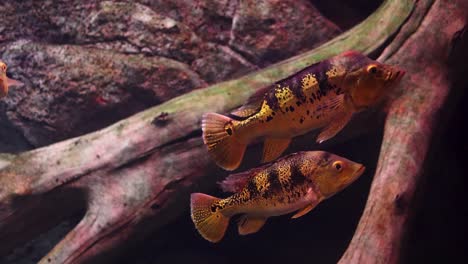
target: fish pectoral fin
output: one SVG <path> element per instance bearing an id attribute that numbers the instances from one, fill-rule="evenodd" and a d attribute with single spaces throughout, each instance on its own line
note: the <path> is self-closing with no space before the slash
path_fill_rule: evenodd
<path id="1" fill-rule="evenodd" d="M 343 129 L 350 120 L 352 116 L 352 112 L 350 111 L 343 111 L 339 114 L 335 117 L 335 118 L 329 125 L 325 126 L 317 137 L 316 142 L 321 143 L 333 137 L 339 132 Z"/>
<path id="2" fill-rule="evenodd" d="M 310 204 L 300 210 L 295 213 L 297 214 L 295 214 L 290 218 L 294 219 L 298 218 L 306 214 L 312 210 L 314 208 L 315 208 L 318 203 L 314 203 Z"/>
<path id="3" fill-rule="evenodd" d="M 244 215 L 239 219 L 238 226 L 238 231 L 240 235 L 246 235 L 250 234 L 255 233 L 261 229 L 265 223 L 267 219 L 267 218 L 254 216 Z"/>
<path id="4" fill-rule="evenodd" d="M 11 79 L 7 77 L 7 82 L 9 86 L 21 86 L 25 84 L 20 81 L 13 79 Z"/>
<path id="5" fill-rule="evenodd" d="M 291 142 L 291 138 L 266 138 L 264 142 L 263 155 L 262 159 L 262 163 L 269 162 L 274 160 L 280 156 L 287 148 Z"/>

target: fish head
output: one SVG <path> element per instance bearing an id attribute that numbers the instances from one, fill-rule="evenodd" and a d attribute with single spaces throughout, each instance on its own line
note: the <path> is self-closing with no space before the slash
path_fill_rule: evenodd
<path id="1" fill-rule="evenodd" d="M 0 73 L 3 77 L 4 73 L 5 75 L 7 71 L 7 65 L 2 61 L 0 61 Z"/>
<path id="2" fill-rule="evenodd" d="M 7 70 L 7 65 L 2 61 L 0 61 L 0 98 L 2 98 L 6 96 L 8 92 L 8 84 L 6 72 Z"/>
<path id="3" fill-rule="evenodd" d="M 373 60 L 362 54 L 356 52 L 352 52 L 346 54 L 342 60 L 346 67 L 347 68 L 346 75 L 343 81 L 344 90 L 348 91 L 350 96 L 351 101 L 355 109 L 361 109 L 369 107 L 376 104 L 392 90 L 405 74 L 405 71 L 397 67 L 381 63 Z"/>
<path id="4" fill-rule="evenodd" d="M 324 197 L 327 198 L 344 189 L 362 175 L 366 168 L 362 164 L 354 162 L 345 158 L 326 152 L 322 152 L 320 160 L 312 178 L 312 180 L 316 185 Z"/>

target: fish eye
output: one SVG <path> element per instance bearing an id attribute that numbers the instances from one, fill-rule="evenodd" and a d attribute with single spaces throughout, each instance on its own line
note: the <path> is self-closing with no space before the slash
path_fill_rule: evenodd
<path id="1" fill-rule="evenodd" d="M 343 168 L 343 163 L 340 161 L 335 161 L 332 166 L 339 172 L 341 172 Z"/>
<path id="2" fill-rule="evenodd" d="M 1 64 L 1 69 L 4 71 L 6 71 L 7 67 L 4 63 L 2 66 Z"/>
<path id="3" fill-rule="evenodd" d="M 377 73 L 377 66 L 375 65 L 369 65 L 367 68 L 367 72 L 373 74 Z"/>

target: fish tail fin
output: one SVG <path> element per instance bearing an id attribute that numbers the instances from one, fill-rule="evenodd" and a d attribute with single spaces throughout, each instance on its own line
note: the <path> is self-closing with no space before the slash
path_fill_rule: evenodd
<path id="1" fill-rule="evenodd" d="M 219 210 L 212 210 L 212 205 L 221 199 L 215 197 L 200 193 L 191 193 L 191 217 L 194 223 L 196 228 L 201 235 L 203 237 L 207 240 L 214 243 L 219 242 L 223 238 L 229 223 L 230 218 L 225 216 Z"/>
<path id="2" fill-rule="evenodd" d="M 219 166 L 227 170 L 234 170 L 240 165 L 246 148 L 246 144 L 241 143 L 238 141 L 234 132 L 233 124 L 234 120 L 228 117 L 214 113 L 205 113 L 202 120 L 203 139 L 208 148 L 208 150 L 212 157 Z"/>

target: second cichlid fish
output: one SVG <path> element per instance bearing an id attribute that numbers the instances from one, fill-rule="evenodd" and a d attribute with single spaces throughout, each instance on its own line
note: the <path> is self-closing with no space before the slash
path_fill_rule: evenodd
<path id="1" fill-rule="evenodd" d="M 265 138 L 262 162 L 269 162 L 280 156 L 291 142 L 291 138 L 308 132 L 315 129 L 321 129 L 316 141 L 320 143 L 333 137 L 348 123 L 354 113 L 373 105 L 380 101 L 391 88 L 404 75 L 404 71 L 375 61 L 358 52 L 350 51 L 312 65 L 277 83 L 259 91 L 250 98 L 248 102 L 228 116 L 212 113 L 205 114 L 202 121 L 203 139 L 212 157 L 219 166 L 227 170 L 234 170 L 240 165 L 247 145 L 257 138 Z"/>
<path id="2" fill-rule="evenodd" d="M 19 81 L 12 79 L 8 78 L 7 75 L 7 65 L 2 61 L 0 61 L 0 98 L 7 96 L 9 89 L 10 86 L 13 86 L 22 85 L 23 83 Z"/>
<path id="3" fill-rule="evenodd" d="M 322 201 L 340 191 L 356 180 L 366 170 L 363 165 L 324 151 L 310 151 L 306 152 L 300 152 L 286 156 L 273 163 L 241 173 L 229 176 L 222 184 L 223 190 L 236 193 L 226 199 L 221 199 L 200 193 L 192 193 L 191 198 L 191 216 L 196 228 L 203 237 L 209 241 L 214 242 L 220 241 L 224 235 L 229 223 L 230 218 L 236 215 L 242 215 L 238 225 L 239 234 L 244 235 L 257 232 L 264 224 L 268 217 L 281 215 L 296 212 L 291 218 L 297 218 L 309 212 Z"/>

